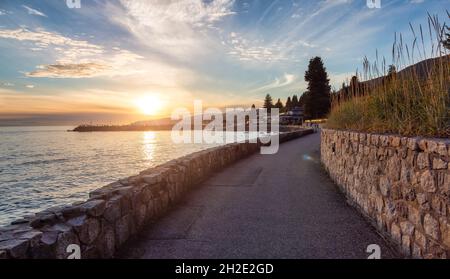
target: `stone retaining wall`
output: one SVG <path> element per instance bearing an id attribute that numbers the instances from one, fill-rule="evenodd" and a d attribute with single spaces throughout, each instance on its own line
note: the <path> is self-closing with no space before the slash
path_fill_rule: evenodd
<path id="1" fill-rule="evenodd" d="M 129 239 L 142 229 L 144 225 L 155 220 L 171 206 L 183 197 L 185 192 L 195 187 L 213 173 L 242 158 L 246 157 L 259 151 L 261 143 L 234 143 L 191 154 L 168 162 L 159 166 L 143 171 L 138 175 L 123 179 L 91 192 L 88 201 L 67 206 L 51 208 L 13 223 L 9 227 L 0 228 L 0 259 L 5 258 L 56 258 L 63 259 L 68 257 L 72 254 L 69 245 L 74 244 L 81 248 L 81 258 L 112 258 L 117 250 Z M 312 129 L 280 134 L 280 143 L 312 133 Z"/>
<path id="2" fill-rule="evenodd" d="M 321 161 L 331 177 L 354 204 L 376 225 L 380 232 L 388 236 L 400 249 L 405 255 L 417 258 L 450 258 L 450 144 L 449 140 L 409 138 L 392 135 L 381 135 L 323 129 L 321 133 Z"/>

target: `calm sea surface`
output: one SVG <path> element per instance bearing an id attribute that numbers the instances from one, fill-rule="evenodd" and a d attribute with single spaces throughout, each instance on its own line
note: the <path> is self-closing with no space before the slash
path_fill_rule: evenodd
<path id="1" fill-rule="evenodd" d="M 56 205 L 62 205 L 85 200 L 91 190 L 101 187 L 118 179 L 136 174 L 145 169 L 188 154 L 214 146 L 197 144 L 173 144 L 170 135 L 170 131 L 154 132 L 125 132 L 81 133 L 67 132 L 71 127 L 0 127 L 0 226 L 5 225 L 27 214 L 34 213 Z"/>

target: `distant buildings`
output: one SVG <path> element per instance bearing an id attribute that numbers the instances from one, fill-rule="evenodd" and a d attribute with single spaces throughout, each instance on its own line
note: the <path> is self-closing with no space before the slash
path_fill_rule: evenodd
<path id="1" fill-rule="evenodd" d="M 304 120 L 304 112 L 303 108 L 297 106 L 292 109 L 284 113 L 280 114 L 280 124 L 285 125 L 302 125 Z"/>

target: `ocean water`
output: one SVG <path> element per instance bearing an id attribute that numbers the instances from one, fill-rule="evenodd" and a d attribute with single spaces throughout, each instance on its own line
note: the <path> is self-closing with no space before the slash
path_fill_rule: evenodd
<path id="1" fill-rule="evenodd" d="M 146 132 L 107 132 L 83 133 L 67 132 L 71 127 L 0 127 L 0 226 L 5 225 L 25 215 L 38 212 L 53 206 L 68 204 L 87 199 L 89 192 L 119 179 L 136 174 L 145 169 L 191 153 L 219 145 L 217 144 L 173 144 L 170 131 Z"/>

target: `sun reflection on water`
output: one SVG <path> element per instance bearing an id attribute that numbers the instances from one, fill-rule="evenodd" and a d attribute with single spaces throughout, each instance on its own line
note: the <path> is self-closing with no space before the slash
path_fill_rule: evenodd
<path id="1" fill-rule="evenodd" d="M 143 147 L 144 159 L 147 161 L 151 161 L 154 159 L 156 143 L 156 133 L 153 131 L 148 131 L 143 133 Z"/>

